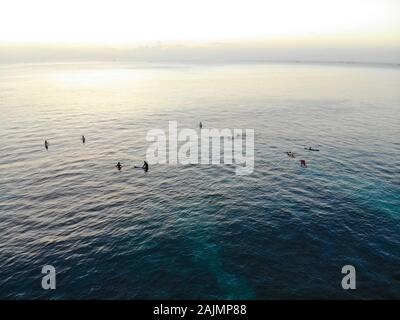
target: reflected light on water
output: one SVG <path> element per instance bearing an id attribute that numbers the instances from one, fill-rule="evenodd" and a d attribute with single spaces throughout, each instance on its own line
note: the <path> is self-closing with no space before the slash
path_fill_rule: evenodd
<path id="1" fill-rule="evenodd" d="M 148 72 L 138 69 L 133 72 L 131 70 L 117 69 L 85 69 L 83 70 L 69 70 L 60 72 L 53 75 L 53 80 L 57 84 L 62 86 L 85 87 L 93 87 L 106 86 L 112 84 L 119 83 L 123 84 L 129 82 L 131 85 L 140 81 L 151 79 L 152 75 Z"/>

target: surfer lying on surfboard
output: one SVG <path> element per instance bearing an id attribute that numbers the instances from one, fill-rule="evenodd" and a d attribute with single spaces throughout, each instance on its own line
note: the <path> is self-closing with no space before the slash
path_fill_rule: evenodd
<path id="1" fill-rule="evenodd" d="M 321 151 L 319 149 L 315 149 L 311 147 L 307 147 L 309 148 L 304 148 L 305 150 L 314 151 Z"/>

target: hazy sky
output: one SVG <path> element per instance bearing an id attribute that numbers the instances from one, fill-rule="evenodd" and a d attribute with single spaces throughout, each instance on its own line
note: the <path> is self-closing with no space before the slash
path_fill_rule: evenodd
<path id="1" fill-rule="evenodd" d="M 356 50 L 379 47 L 381 51 L 386 47 L 392 58 L 393 50 L 400 47 L 400 0 L 195 0 L 45 0 L 0 0 L 0 50 L 13 49 L 22 45 L 38 46 L 53 45 L 105 45 L 120 46 L 147 45 L 156 43 L 165 45 L 197 47 L 207 43 L 214 47 L 228 42 L 227 50 L 250 48 L 257 51 L 267 48 L 292 50 L 296 48 L 303 50 L 344 49 L 347 53 L 352 48 Z"/>

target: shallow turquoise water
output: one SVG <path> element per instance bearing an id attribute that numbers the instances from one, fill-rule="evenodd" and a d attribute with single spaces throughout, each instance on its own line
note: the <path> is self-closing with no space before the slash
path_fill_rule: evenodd
<path id="1" fill-rule="evenodd" d="M 0 298 L 161 298 L 243 298 L 247 299 L 310 298 L 400 298 L 400 68 L 286 64 L 225 65 L 119 64 L 92 63 L 87 64 L 11 65 L 0 68 Z M 152 166 L 147 174 L 132 168 L 143 160 L 148 143 L 144 140 L 148 129 L 167 128 L 169 119 L 177 121 L 180 128 L 195 128 L 200 120 L 208 127 L 255 129 L 255 168 L 252 175 L 236 177 L 233 165 Z M 357 291 L 341 290 L 341 267 L 347 264 L 355 265 L 357 272 Z M 46 263 L 57 268 L 57 289 L 53 291 L 41 290 L 41 269 Z M 299 153 L 299 159 L 291 160 L 284 154 L 287 150 Z M 320 146 L 321 152 L 308 152 L 303 149 L 307 145 Z M 113 167 L 118 160 L 126 166 L 119 172 Z M 307 159 L 308 169 L 301 168 L 297 161 Z M 50 147 L 47 152 L 42 144 L 49 139 Z M 83 133 L 88 141 L 83 145 L 79 139 Z"/>

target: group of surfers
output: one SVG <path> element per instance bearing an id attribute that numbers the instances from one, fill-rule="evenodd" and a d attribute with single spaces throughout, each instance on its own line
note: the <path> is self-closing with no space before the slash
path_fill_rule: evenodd
<path id="1" fill-rule="evenodd" d="M 143 169 L 146 173 L 149 169 L 149 166 L 147 162 L 145 160 L 143 164 L 141 167 L 137 166 L 134 166 L 134 168 L 139 168 Z M 46 140 L 45 139 L 44 145 L 46 150 L 50 149 L 49 148 L 49 142 Z M 115 167 L 119 170 L 123 169 L 122 168 L 122 164 L 119 162 L 118 162 Z M 86 140 L 85 136 L 83 134 L 81 138 L 82 139 L 82 143 L 85 144 Z"/>
<path id="2" fill-rule="evenodd" d="M 321 150 L 315 148 L 309 147 L 305 147 L 304 149 L 308 151 L 315 151 L 317 152 Z M 296 158 L 296 155 L 292 152 L 290 151 L 285 153 L 287 154 L 289 158 Z M 306 169 L 307 165 L 306 162 L 303 158 L 301 161 L 300 159 L 300 165 L 301 167 L 305 167 Z"/>

